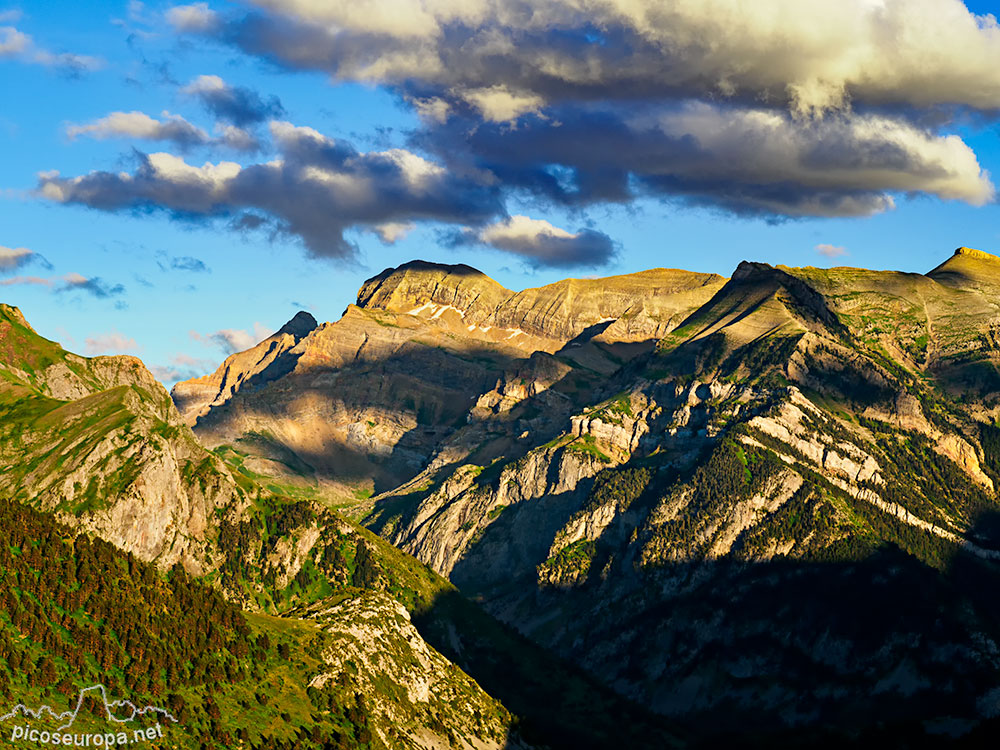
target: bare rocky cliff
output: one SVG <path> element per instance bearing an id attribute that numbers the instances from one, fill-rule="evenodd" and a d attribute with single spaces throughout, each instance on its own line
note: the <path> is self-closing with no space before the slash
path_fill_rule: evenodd
<path id="1" fill-rule="evenodd" d="M 613 371 L 651 347 L 719 289 L 724 280 L 714 275 L 662 269 L 599 280 L 572 280 L 515 294 L 469 266 L 447 266 L 416 261 L 384 272 L 366 282 L 340 321 L 322 324 L 294 343 L 273 337 L 248 351 L 231 356 L 215 374 L 176 385 L 171 396 L 208 447 L 232 445 L 248 453 L 253 470 L 312 486 L 343 503 L 399 485 L 419 473 L 433 459 L 446 435 L 488 412 L 499 413 L 531 392 L 546 389 L 542 379 L 523 376 L 549 356 L 547 368 L 572 372 L 569 377 L 558 376 L 565 388 L 580 390 L 585 382 Z M 552 395 L 559 402 L 573 397 Z"/>
<path id="2" fill-rule="evenodd" d="M 316 321 L 309 313 L 299 312 L 277 332 L 248 350 L 230 355 L 214 373 L 177 384 L 171 391 L 171 396 L 185 423 L 192 426 L 214 406 L 222 404 L 243 388 L 252 389 L 284 376 L 294 369 L 297 358 L 291 351 L 300 341 L 317 327 Z"/>
<path id="3" fill-rule="evenodd" d="M 815 722 L 856 726 L 917 710 L 983 721 L 1000 638 L 976 577 L 996 575 L 1000 544 L 989 519 L 998 514 L 997 347 L 990 335 L 1000 318 L 993 291 L 1000 278 L 1000 259 L 960 248 L 952 260 L 925 276 L 853 269 L 799 269 L 742 263 L 729 282 L 659 341 L 654 352 L 633 359 L 582 398 L 543 402 L 560 388 L 560 373 L 497 388 L 481 427 L 522 424 L 535 413 L 551 417 L 495 455 L 458 430 L 420 475 L 373 501 L 367 523 L 477 597 L 492 613 L 636 699 L 674 717 L 726 717 L 725 725 L 750 730 L 760 722 L 791 726 Z M 912 598 L 918 590 L 938 601 L 963 602 L 964 614 L 923 615 Z M 965 687 L 943 693 L 937 688 L 943 674 L 962 675 Z M 854 601 L 866 602 L 863 634 L 856 631 Z M 860 693 L 853 686 L 862 674 L 884 677 Z"/>

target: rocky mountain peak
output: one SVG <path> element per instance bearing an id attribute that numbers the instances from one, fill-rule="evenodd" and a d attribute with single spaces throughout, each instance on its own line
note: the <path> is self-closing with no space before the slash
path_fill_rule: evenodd
<path id="1" fill-rule="evenodd" d="M 954 256 L 964 256 L 996 263 L 1000 263 L 1000 257 L 990 253 L 975 249 L 962 246 L 958 248 L 954 251 Z"/>
<path id="2" fill-rule="evenodd" d="M 962 246 L 956 249 L 950 258 L 926 274 L 926 276 L 946 286 L 967 288 L 995 287 L 1000 286 L 1000 257 L 983 251 Z"/>
<path id="3" fill-rule="evenodd" d="M 732 281 L 740 281 L 763 277 L 776 270 L 768 264 L 764 263 L 748 261 L 741 261 L 731 276 Z"/>
<path id="4" fill-rule="evenodd" d="M 18 307 L 0 303 L 0 316 L 18 324 L 34 332 L 34 330 L 27 321 Z"/>
<path id="5" fill-rule="evenodd" d="M 512 293 L 501 285 L 476 269 L 463 264 L 451 265 L 415 260 L 394 268 L 389 268 L 364 283 L 358 293 L 357 307 L 407 313 L 428 304 L 452 306 L 464 314 L 471 314 L 474 319 L 484 318 Z"/>
<path id="6" fill-rule="evenodd" d="M 199 417 L 204 416 L 212 406 L 222 404 L 241 389 L 254 389 L 292 372 L 301 353 L 296 350 L 298 343 L 319 327 L 315 318 L 308 312 L 300 311 L 271 336 L 247 350 L 231 354 L 213 373 L 175 384 L 171 392 L 171 397 L 183 419 L 188 425 L 194 425 Z"/>
<path id="7" fill-rule="evenodd" d="M 279 336 L 285 334 L 291 335 L 297 340 L 303 338 L 318 327 L 318 323 L 312 314 L 304 311 L 299 311 L 296 315 L 281 327 L 274 335 Z"/>

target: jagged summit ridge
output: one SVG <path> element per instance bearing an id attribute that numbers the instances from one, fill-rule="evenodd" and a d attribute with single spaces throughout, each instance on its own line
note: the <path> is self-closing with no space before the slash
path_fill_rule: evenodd
<path id="1" fill-rule="evenodd" d="M 299 311 L 296 315 L 283 325 L 274 335 L 279 336 L 283 334 L 288 334 L 293 336 L 297 339 L 304 337 L 318 326 L 318 323 L 313 315 L 305 311 Z"/>
<path id="2" fill-rule="evenodd" d="M 958 287 L 991 287 L 1000 286 L 1000 257 L 983 251 L 962 246 L 956 249 L 951 257 L 926 274 L 930 278 L 945 286 Z"/>
<path id="3" fill-rule="evenodd" d="M 625 318 L 629 321 L 608 334 L 616 340 L 643 340 L 662 335 L 675 323 L 678 310 L 691 308 L 693 302 L 705 302 L 726 280 L 719 275 L 660 268 L 611 277 L 587 279 L 570 278 L 544 286 L 513 292 L 471 266 L 437 264 L 418 260 L 385 270 L 362 285 L 357 302 L 358 307 L 390 312 L 438 317 L 451 308 L 460 316 L 464 324 L 500 328 L 558 341 L 568 341 L 592 326 Z"/>
<path id="4" fill-rule="evenodd" d="M 957 248 L 954 252 L 954 256 L 965 256 L 996 263 L 1000 263 L 1000 256 L 995 255 L 984 251 L 962 246 Z"/>
<path id="5" fill-rule="evenodd" d="M 293 351 L 298 344 L 318 327 L 317 321 L 309 312 L 300 311 L 274 334 L 247 350 L 230 355 L 214 373 L 175 384 L 170 395 L 186 423 L 192 425 L 214 405 L 223 403 L 238 391 L 248 386 L 257 387 L 287 374 L 293 370 L 299 354 Z"/>

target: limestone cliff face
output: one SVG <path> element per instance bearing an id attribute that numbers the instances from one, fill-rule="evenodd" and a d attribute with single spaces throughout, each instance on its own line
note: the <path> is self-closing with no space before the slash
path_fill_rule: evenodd
<path id="1" fill-rule="evenodd" d="M 427 644 L 413 625 L 409 613 L 401 604 L 384 593 L 369 593 L 360 597 L 337 602 L 318 602 L 298 612 L 298 616 L 318 624 L 325 636 L 321 665 L 308 686 L 318 689 L 351 673 L 358 688 L 366 695 L 384 694 L 386 682 L 392 685 L 393 694 L 381 696 L 374 706 L 377 730 L 387 747 L 397 746 L 402 735 L 409 746 L 444 750 L 455 747 L 470 750 L 495 750 L 521 746 L 508 740 L 510 717 L 504 707 L 484 693 L 478 685 Z M 437 716 L 436 726 L 432 728 L 418 717 L 425 713 Z"/>
<path id="2" fill-rule="evenodd" d="M 290 346 L 275 338 L 229 358 L 215 374 L 176 385 L 171 395 L 202 441 L 211 447 L 229 444 L 251 452 L 257 468 L 283 474 L 287 480 L 317 482 L 341 502 L 358 494 L 382 491 L 406 482 L 431 462 L 442 447 L 442 439 L 458 427 L 498 417 L 502 423 L 513 406 L 544 391 L 557 412 L 564 406 L 566 388 L 578 393 L 593 373 L 610 373 L 653 346 L 654 341 L 714 294 L 724 281 L 718 276 L 663 269 L 600 280 L 573 280 L 515 294 L 468 266 L 446 266 L 417 261 L 386 271 L 367 281 L 339 321 L 323 324 Z M 500 431 L 507 434 L 517 427 L 507 423 Z"/>
<path id="3" fill-rule="evenodd" d="M 725 284 L 725 279 L 715 274 L 703 274 L 671 269 L 655 269 L 632 274 L 596 279 L 570 279 L 513 294 L 495 309 L 491 321 L 499 327 L 521 328 L 527 332 L 563 341 L 569 341 L 597 327 L 591 335 L 607 343 L 648 341 L 661 338 L 679 325 L 686 316 L 703 304 Z"/>
<path id="4" fill-rule="evenodd" d="M 721 276 L 670 269 L 655 269 L 633 274 L 596 279 L 569 279 L 546 286 L 515 293 L 504 288 L 481 273 L 467 266 L 447 266 L 416 261 L 382 273 L 364 284 L 358 295 L 358 306 L 391 312 L 420 314 L 432 304 L 449 307 L 460 313 L 466 323 L 503 329 L 551 341 L 565 343 L 598 326 L 600 330 L 590 331 L 590 336 L 601 335 L 606 342 L 632 342 L 662 337 L 679 323 L 681 319 L 709 299 L 726 282 Z"/>
<path id="5" fill-rule="evenodd" d="M 408 313 L 430 303 L 462 311 L 469 319 L 469 323 L 483 323 L 511 292 L 479 271 L 466 265 L 443 265 L 414 260 L 397 268 L 390 268 L 365 282 L 359 291 L 357 302 L 359 307 L 397 313 Z"/>
<path id="6" fill-rule="evenodd" d="M 968 616 L 922 617 L 905 591 L 927 590 L 949 600 L 948 560 L 959 553 L 986 566 L 1000 559 L 1000 541 L 980 519 L 998 511 L 997 401 L 993 365 L 1000 349 L 988 333 L 1000 317 L 988 283 L 997 261 L 961 250 L 945 270 L 961 269 L 964 278 L 844 269 L 793 269 L 746 263 L 677 329 L 615 373 L 577 389 L 565 388 L 570 374 L 540 366 L 512 371 L 476 403 L 477 421 L 454 433 L 417 477 L 373 500 L 367 518 L 372 527 L 476 596 L 491 612 L 625 693 L 665 714 L 684 716 L 738 716 L 742 728 L 764 721 L 795 725 L 805 715 L 861 725 L 919 701 L 937 702 L 940 673 L 969 676 L 968 688 L 949 696 L 957 713 L 978 721 L 1000 650 L 1000 632 L 986 624 L 987 602 L 966 600 Z M 866 600 L 864 635 L 853 630 L 850 601 Z M 885 677 L 861 692 L 852 686 L 860 674 Z M 851 666 L 835 675 L 825 670 L 848 653 Z M 922 632 L 923 646 L 902 646 L 909 632 Z M 973 631 L 989 635 L 969 649 Z M 506 443 L 493 431 L 508 428 Z"/>

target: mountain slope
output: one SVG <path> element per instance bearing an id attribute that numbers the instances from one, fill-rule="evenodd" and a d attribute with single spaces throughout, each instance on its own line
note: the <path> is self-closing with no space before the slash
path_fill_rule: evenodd
<path id="1" fill-rule="evenodd" d="M 911 721 L 915 715 L 976 722 L 988 716 L 1000 631 L 994 605 L 984 593 L 997 584 L 997 443 L 994 392 L 987 388 L 998 350 L 984 335 L 999 318 L 989 294 L 997 262 L 960 250 L 954 261 L 925 276 L 849 269 L 796 269 L 744 263 L 712 298 L 657 343 L 656 351 L 627 363 L 590 393 L 591 401 L 563 419 L 559 434 L 531 435 L 521 448 L 484 462 L 458 433 L 441 449 L 450 461 L 431 465 L 407 485 L 376 498 L 367 521 L 389 539 L 442 572 L 499 617 L 644 704 L 700 728 L 770 732 L 779 727 L 814 726 L 833 731 L 860 731 L 881 721 Z"/>
<path id="2" fill-rule="evenodd" d="M 57 514 L 67 523 L 80 523 L 145 560 L 157 560 L 164 569 L 179 561 L 191 572 L 204 573 L 213 566 L 207 559 L 211 541 L 210 517 L 242 495 L 222 462 L 206 452 L 182 423 L 167 393 L 138 360 L 132 357 L 79 358 L 37 335 L 14 307 L 1 306 L 0 315 L 0 411 L 0 490 L 5 496 Z"/>
<path id="3" fill-rule="evenodd" d="M 461 664 L 517 707 L 523 732 L 539 744 L 560 746 L 560 738 L 578 733 L 583 747 L 619 731 L 612 717 L 631 716 L 635 746 L 665 746 L 676 741 L 669 728 L 501 627 L 427 567 L 300 492 L 274 483 L 247 466 L 247 456 L 232 448 L 207 452 L 184 424 L 165 392 L 136 358 L 81 358 L 38 336 L 15 308 L 5 308 L 2 340 L 0 458 L 4 465 L 0 525 L 15 546 L 7 572 L 23 561 L 30 566 L 17 574 L 8 612 L 33 612 L 30 631 L 11 632 L 12 644 L 28 633 L 43 647 L 32 652 L 32 667 L 47 659 L 55 665 L 38 684 L 10 683 L 41 702 L 45 687 L 59 682 L 65 698 L 111 671 L 121 686 L 152 702 L 171 683 L 169 663 L 159 674 L 142 658 L 124 652 L 82 669 L 84 655 L 98 637 L 122 644 L 122 630 L 101 613 L 124 601 L 142 623 L 165 608 L 185 608 L 162 598 L 153 562 L 171 580 L 187 580 L 185 568 L 202 579 L 194 588 L 220 603 L 209 583 L 229 601 L 223 606 L 238 632 L 232 646 L 237 657 L 218 663 L 228 680 L 244 681 L 232 689 L 203 679 L 178 692 L 178 702 L 192 705 L 195 738 L 187 737 L 177 746 L 230 746 L 235 736 L 254 746 L 437 747 L 518 747 L 519 733 L 508 710 L 456 664 Z M 86 602 L 71 599 L 76 584 L 66 571 L 81 562 L 76 547 L 92 536 L 115 544 L 101 546 L 101 562 L 89 567 L 95 594 Z M 252 674 L 236 664 L 247 661 L 241 640 L 247 627 L 285 644 L 287 652 Z M 214 624 L 207 618 L 174 621 L 162 628 L 185 628 L 193 639 L 211 640 Z M 100 578 L 101 570 L 137 579 L 151 582 L 138 590 L 116 588 Z M 170 644 L 142 644 L 144 654 L 171 652 Z M 68 616 L 92 630 L 80 641 Z M 29 528 L 39 529 L 37 542 L 17 542 Z"/>
<path id="4" fill-rule="evenodd" d="M 628 360 L 651 348 L 654 342 L 710 296 L 724 281 L 718 276 L 662 269 L 601 280 L 571 280 L 515 294 L 468 266 L 444 266 L 416 261 L 384 272 L 366 282 L 340 321 L 319 326 L 282 355 L 295 362 L 294 369 L 253 389 L 230 392 L 215 386 L 225 382 L 235 359 L 231 358 L 211 377 L 176 385 L 173 399 L 185 410 L 193 394 L 210 380 L 218 396 L 194 425 L 200 440 L 208 446 L 237 445 L 260 471 L 315 488 L 340 504 L 395 487 L 416 475 L 436 453 L 443 437 L 464 424 L 482 422 L 490 413 L 505 412 L 528 394 L 522 386 L 531 381 L 535 390 L 556 386 L 554 401 L 570 401 Z M 524 424 L 493 429 L 496 438 L 512 439 L 526 430 Z M 256 362 L 270 346 L 265 343 L 234 358 Z M 525 370 L 539 376 L 525 378 Z"/>
<path id="5" fill-rule="evenodd" d="M 0 550 L 4 581 L 4 614 L 0 619 L 0 650 L 7 668 L 0 670 L 0 695 L 6 705 L 51 706 L 56 713 L 71 709 L 79 691 L 99 683 L 116 699 L 124 696 L 138 706 L 159 706 L 176 721 L 161 720 L 170 747 L 223 747 L 369 748 L 446 746 L 474 748 L 508 747 L 510 717 L 504 708 L 425 643 L 410 623 L 407 611 L 386 595 L 370 592 L 318 603 L 310 610 L 279 618 L 242 612 L 210 588 L 188 577 L 178 565 L 164 578 L 151 566 L 99 539 L 92 541 L 26 506 L 4 502 L 0 504 L 0 525 L 8 542 Z M 108 732 L 109 722 L 87 716 L 73 724 L 72 732 Z M 0 724 L 55 729 L 24 713 L 0 720 Z M 380 672 L 376 681 L 366 667 L 377 658 Z M 130 734 L 138 722 L 111 727 Z"/>
<path id="6" fill-rule="evenodd" d="M 191 427 L 214 406 L 223 403 L 241 389 L 258 387 L 282 376 L 294 369 L 296 357 L 288 352 L 318 324 L 309 313 L 299 312 L 278 331 L 248 350 L 230 355 L 215 373 L 183 382 L 179 387 L 174 388 L 171 395 L 184 421 Z"/>

